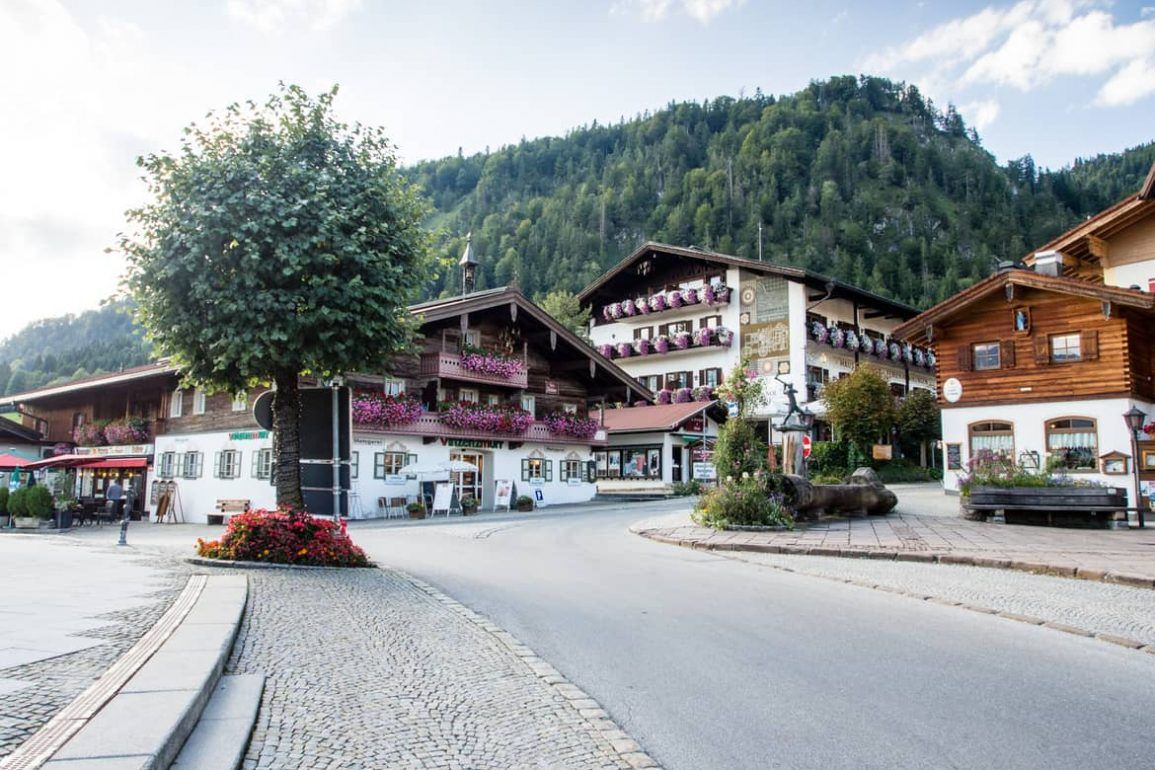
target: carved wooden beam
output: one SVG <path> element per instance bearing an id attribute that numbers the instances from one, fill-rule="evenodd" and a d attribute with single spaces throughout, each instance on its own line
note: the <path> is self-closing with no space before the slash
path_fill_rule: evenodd
<path id="1" fill-rule="evenodd" d="M 551 329 L 549 333 L 549 339 L 551 351 L 555 351 L 557 346 L 557 332 Z"/>
<path id="2" fill-rule="evenodd" d="M 1091 235 L 1087 235 L 1087 243 L 1088 249 L 1091 255 L 1101 260 L 1107 258 L 1109 254 L 1109 249 L 1108 242 L 1101 238 Z"/>
<path id="3" fill-rule="evenodd" d="M 518 314 L 518 306 L 516 302 L 510 302 L 510 311 L 511 321 L 516 322 Z"/>

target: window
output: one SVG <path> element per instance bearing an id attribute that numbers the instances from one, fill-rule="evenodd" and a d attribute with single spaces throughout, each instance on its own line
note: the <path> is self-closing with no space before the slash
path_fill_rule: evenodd
<path id="1" fill-rule="evenodd" d="M 437 390 L 437 399 L 438 403 L 443 403 L 448 401 L 449 397 L 449 393 L 447 389 L 440 387 Z"/>
<path id="2" fill-rule="evenodd" d="M 214 478 L 229 479 L 237 479 L 240 475 L 241 458 L 239 450 L 223 450 L 216 453 L 214 465 Z"/>
<path id="3" fill-rule="evenodd" d="M 182 416 L 183 412 L 183 389 L 177 388 L 171 395 L 169 407 L 169 418 L 178 418 Z"/>
<path id="4" fill-rule="evenodd" d="M 690 371 L 668 372 L 666 378 L 666 388 L 673 390 L 680 388 L 687 388 L 692 387 L 692 374 Z"/>
<path id="5" fill-rule="evenodd" d="M 972 358 L 974 370 L 996 370 L 1000 368 L 1000 345 L 996 342 L 989 343 L 980 343 L 972 345 Z"/>
<path id="6" fill-rule="evenodd" d="M 571 403 L 564 403 L 562 406 L 562 413 L 569 415 L 576 415 L 578 411 L 578 407 L 577 404 Z"/>
<path id="7" fill-rule="evenodd" d="M 1081 345 L 1081 335 L 1077 333 L 1072 334 L 1054 335 L 1049 338 L 1050 346 L 1050 360 L 1054 363 L 1076 362 L 1082 360 Z"/>
<path id="8" fill-rule="evenodd" d="M 906 396 L 906 387 L 904 383 L 896 382 L 891 382 L 888 386 L 893 397 L 901 398 Z"/>
<path id="9" fill-rule="evenodd" d="M 824 387 L 830 380 L 830 371 L 825 368 L 817 366 L 808 366 L 806 382 L 807 390 L 807 400 L 817 400 L 821 395 Z"/>
<path id="10" fill-rule="evenodd" d="M 386 379 L 383 384 L 383 390 L 386 396 L 398 396 L 405 393 L 405 381 L 397 379 Z"/>
<path id="11" fill-rule="evenodd" d="M 632 447 L 621 449 L 621 457 L 620 474 L 622 478 L 631 479 L 660 479 L 662 475 L 662 447 Z"/>
<path id="12" fill-rule="evenodd" d="M 390 476 L 400 475 L 402 469 L 407 463 L 407 454 L 403 452 L 389 451 L 391 452 L 379 452 L 374 454 L 374 479 L 384 479 Z"/>
<path id="13" fill-rule="evenodd" d="M 636 340 L 642 339 L 651 340 L 654 336 L 654 331 L 653 327 L 646 326 L 633 329 L 633 338 Z"/>
<path id="14" fill-rule="evenodd" d="M 693 322 L 688 320 L 684 321 L 670 322 L 659 327 L 659 334 L 663 334 L 668 336 L 672 336 L 680 332 L 686 332 L 688 333 L 692 331 Z"/>
<path id="15" fill-rule="evenodd" d="M 158 466 L 158 477 L 165 479 L 171 479 L 175 477 L 176 463 L 176 453 L 172 451 L 167 451 L 160 454 Z"/>
<path id="16" fill-rule="evenodd" d="M 723 379 L 722 370 L 720 367 L 714 367 L 701 370 L 700 375 L 700 385 L 714 388 L 721 384 Z"/>
<path id="17" fill-rule="evenodd" d="M 501 401 L 501 397 L 496 394 L 488 394 L 486 397 L 486 401 L 487 405 L 492 406 L 496 406 L 500 405 Z"/>
<path id="18" fill-rule="evenodd" d="M 472 388 L 461 388 L 458 395 L 459 401 L 471 403 L 479 403 L 479 390 Z"/>
<path id="19" fill-rule="evenodd" d="M 181 464 L 181 476 L 185 479 L 195 479 L 201 477 L 203 468 L 203 453 L 198 451 L 183 453 Z"/>
<path id="20" fill-rule="evenodd" d="M 1014 459 L 1014 441 L 1013 426 L 1010 422 L 990 421 L 971 424 L 969 428 L 970 440 L 970 449 L 972 460 L 980 451 L 989 451 L 1000 457 Z"/>
<path id="21" fill-rule="evenodd" d="M 560 461 L 560 481 L 567 482 L 571 480 L 580 481 L 584 480 L 584 463 L 579 459 L 568 458 Z"/>
<path id="22" fill-rule="evenodd" d="M 548 482 L 553 480 L 553 462 L 539 457 L 530 457 L 522 460 L 522 480 L 527 482 L 537 480 Z"/>
<path id="23" fill-rule="evenodd" d="M 464 342 L 466 346 L 476 347 L 480 347 L 480 332 L 477 330 L 469 330 L 464 333 Z"/>
<path id="24" fill-rule="evenodd" d="M 1066 417 L 1046 422 L 1046 438 L 1047 450 L 1052 461 L 1067 470 L 1095 470 L 1097 466 L 1097 433 L 1095 419 L 1081 417 Z"/>
<path id="25" fill-rule="evenodd" d="M 653 391 L 661 389 L 663 380 L 662 375 L 650 375 L 636 378 L 641 385 Z"/>
<path id="26" fill-rule="evenodd" d="M 241 391 L 235 394 L 234 394 L 231 406 L 233 412 L 243 412 L 247 410 L 248 403 L 247 392 Z"/>
<path id="27" fill-rule="evenodd" d="M 270 447 L 254 451 L 251 470 L 254 478 L 267 480 L 272 478 L 273 456 L 273 451 Z"/>
<path id="28" fill-rule="evenodd" d="M 72 423 L 72 427 L 74 430 L 80 428 L 85 424 L 86 419 L 85 413 L 81 412 L 77 412 L 73 414 Z"/>
<path id="29" fill-rule="evenodd" d="M 621 452 L 618 450 L 595 451 L 594 458 L 595 472 L 597 478 L 621 478 Z"/>
<path id="30" fill-rule="evenodd" d="M 522 395 L 520 399 L 520 404 L 521 408 L 535 415 L 535 397 L 532 395 Z"/>
<path id="31" fill-rule="evenodd" d="M 722 319 L 722 315 L 712 315 L 700 319 L 699 326 L 700 329 L 705 328 L 717 328 L 721 326 Z"/>
<path id="32" fill-rule="evenodd" d="M 350 472 L 351 479 L 357 479 L 359 476 L 359 451 L 352 451 L 351 453 Z"/>
<path id="33" fill-rule="evenodd" d="M 206 395 L 204 391 L 198 389 L 194 391 L 193 402 L 193 415 L 203 415 L 206 410 Z"/>

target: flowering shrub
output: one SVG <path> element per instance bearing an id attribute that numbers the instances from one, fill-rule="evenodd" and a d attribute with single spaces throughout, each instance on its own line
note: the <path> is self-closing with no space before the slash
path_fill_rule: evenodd
<path id="1" fill-rule="evenodd" d="M 633 302 L 629 300 L 621 302 L 620 305 L 622 314 L 627 317 L 631 317 L 635 315 L 637 311 Z"/>
<path id="2" fill-rule="evenodd" d="M 149 423 L 144 417 L 131 417 L 104 424 L 104 437 L 109 445 L 118 445 L 144 443 L 150 441 Z"/>
<path id="3" fill-rule="evenodd" d="M 394 396 L 373 392 L 359 392 L 354 395 L 351 406 L 353 422 L 358 425 L 382 427 L 408 424 L 417 420 L 423 413 L 423 408 L 419 400 L 411 395 L 403 394 Z"/>
<path id="4" fill-rule="evenodd" d="M 690 403 L 693 399 L 693 392 L 691 388 L 687 387 L 683 387 L 677 389 L 674 393 L 673 399 L 674 403 Z"/>
<path id="5" fill-rule="evenodd" d="M 460 364 L 463 369 L 477 373 L 507 378 L 511 378 L 522 373 L 524 369 L 524 362 L 498 353 L 471 347 L 466 347 L 461 355 Z"/>
<path id="6" fill-rule="evenodd" d="M 901 346 L 896 342 L 891 341 L 888 346 L 889 357 L 894 360 L 898 361 L 901 357 Z"/>
<path id="7" fill-rule="evenodd" d="M 533 414 L 516 405 L 487 405 L 470 402 L 460 402 L 441 405 L 441 419 L 444 424 L 460 430 L 475 430 L 486 432 L 512 434 L 521 434 L 530 428 L 535 420 Z"/>
<path id="8" fill-rule="evenodd" d="M 681 307 L 683 304 L 682 294 L 678 291 L 671 291 L 667 297 L 668 306 L 675 309 Z"/>
<path id="9" fill-rule="evenodd" d="M 566 436 L 571 436 L 584 439 L 592 439 L 597 433 L 600 428 L 599 422 L 594 419 L 559 413 L 555 413 L 545 417 L 543 421 L 553 435 Z"/>
<path id="10" fill-rule="evenodd" d="M 206 541 L 198 538 L 196 548 L 198 555 L 206 558 L 236 561 L 251 561 L 303 565 L 339 567 L 368 567 L 372 565 L 362 549 L 355 545 L 348 536 L 342 533 L 339 525 L 328 519 L 316 518 L 305 512 L 284 508 L 273 511 L 261 509 L 232 516 L 225 533 L 219 540 Z"/>
<path id="11" fill-rule="evenodd" d="M 689 332 L 682 331 L 675 334 L 673 340 L 675 346 L 680 350 L 684 350 L 689 348 L 691 343 L 691 337 Z"/>
<path id="12" fill-rule="evenodd" d="M 700 497 L 692 516 L 695 523 L 721 530 L 733 526 L 778 526 L 792 529 L 794 525 L 794 514 L 780 490 L 781 478 L 759 471 L 752 475 L 746 473 L 740 478 L 724 478 L 716 488 L 707 492 Z"/>
<path id="13" fill-rule="evenodd" d="M 845 332 L 839 327 L 835 327 L 832 331 L 830 337 L 830 344 L 836 348 L 843 348 L 846 340 Z"/>
<path id="14" fill-rule="evenodd" d="M 724 347 L 728 347 L 732 345 L 734 335 L 732 330 L 724 327 L 718 327 L 715 331 L 717 338 L 718 344 Z"/>
<path id="15" fill-rule="evenodd" d="M 104 430 L 106 422 L 94 422 L 81 425 L 73 430 L 72 436 L 73 440 L 77 445 L 84 446 L 103 446 L 107 444 L 107 439 Z"/>
<path id="16" fill-rule="evenodd" d="M 663 388 L 657 392 L 657 403 L 661 405 L 667 405 L 672 403 L 672 397 L 673 395 L 671 390 Z"/>
<path id="17" fill-rule="evenodd" d="M 662 354 L 668 353 L 670 346 L 669 338 L 665 335 L 659 335 L 655 341 L 655 349 L 657 353 Z"/>
<path id="18" fill-rule="evenodd" d="M 697 304 L 699 301 L 698 291 L 694 289 L 685 289 L 681 291 L 681 297 L 684 304 L 689 305 Z"/>
<path id="19" fill-rule="evenodd" d="M 811 335 L 817 342 L 825 344 L 829 338 L 829 330 L 827 326 L 818 321 L 814 321 L 811 325 Z"/>
<path id="20" fill-rule="evenodd" d="M 694 389 L 693 394 L 693 399 L 696 401 L 708 401 L 712 400 L 713 394 L 713 386 L 705 385 Z"/>
<path id="21" fill-rule="evenodd" d="M 617 344 L 617 352 L 619 357 L 625 358 L 631 355 L 633 349 L 631 343 L 627 342 L 622 342 Z"/>
<path id="22" fill-rule="evenodd" d="M 636 298 L 634 302 L 635 309 L 642 314 L 647 314 L 651 312 L 647 299 L 643 298 Z"/>
<path id="23" fill-rule="evenodd" d="M 608 344 L 602 344 L 598 346 L 598 352 L 604 357 L 611 360 L 614 356 L 614 345 L 606 343 Z"/>
<path id="24" fill-rule="evenodd" d="M 638 355 L 644 356 L 649 354 L 650 350 L 650 341 L 644 338 L 640 338 L 634 342 L 634 347 Z"/>

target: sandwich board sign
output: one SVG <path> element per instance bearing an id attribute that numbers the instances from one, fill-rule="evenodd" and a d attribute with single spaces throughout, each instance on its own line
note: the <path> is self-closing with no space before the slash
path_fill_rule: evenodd
<path id="1" fill-rule="evenodd" d="M 540 507 L 546 507 L 548 504 L 544 492 L 544 488 L 539 486 L 533 489 L 533 493 L 535 508 Z"/>
<path id="2" fill-rule="evenodd" d="M 457 502 L 452 485 L 448 483 L 438 483 L 435 488 L 435 495 L 433 505 L 431 511 L 431 515 L 435 514 L 439 512 L 443 512 L 448 516 L 453 509 L 459 510 L 460 506 Z"/>
<path id="3" fill-rule="evenodd" d="M 495 481 L 495 492 L 494 511 L 501 510 L 511 510 L 511 504 L 513 492 L 513 483 L 511 480 L 499 479 Z"/>

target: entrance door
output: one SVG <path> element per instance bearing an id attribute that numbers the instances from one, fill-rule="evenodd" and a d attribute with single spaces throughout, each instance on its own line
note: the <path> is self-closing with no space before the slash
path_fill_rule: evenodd
<path id="1" fill-rule="evenodd" d="M 683 457 L 684 457 L 682 447 L 676 446 L 672 448 L 672 481 L 678 483 L 688 478 L 687 467 L 684 462 Z"/>
<path id="2" fill-rule="evenodd" d="M 455 451 L 450 453 L 450 460 L 458 460 L 473 464 L 477 467 L 477 471 L 454 472 L 452 475 L 456 493 L 459 501 L 467 496 L 473 497 L 480 505 L 483 500 L 484 483 L 483 479 L 484 473 L 484 456 L 481 452 Z"/>

